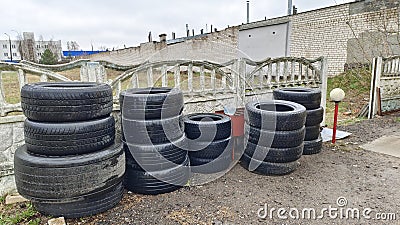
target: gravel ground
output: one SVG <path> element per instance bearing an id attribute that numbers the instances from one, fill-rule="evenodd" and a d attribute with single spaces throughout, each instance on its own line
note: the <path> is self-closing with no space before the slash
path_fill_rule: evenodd
<path id="1" fill-rule="evenodd" d="M 118 206 L 104 213 L 91 217 L 76 219 L 67 219 L 68 224 L 206 224 L 360 224 L 400 224 L 400 159 L 360 149 L 359 145 L 363 144 L 385 135 L 393 134 L 400 131 L 400 113 L 369 120 L 365 120 L 352 125 L 340 127 L 341 130 L 352 132 L 352 136 L 334 145 L 325 142 L 322 152 L 318 155 L 304 156 L 300 159 L 301 166 L 294 172 L 288 175 L 275 177 L 258 175 L 250 172 L 237 165 L 223 177 L 210 183 L 199 186 L 186 187 L 172 193 L 154 196 L 145 196 L 126 192 L 122 201 Z M 340 218 L 340 211 L 345 218 L 347 208 L 359 210 L 361 219 L 352 219 Z M 0 214 L 16 214 L 24 204 L 17 205 L 10 207 L 0 207 Z M 377 213 L 386 213 L 381 215 L 392 216 L 388 213 L 394 213 L 398 220 L 373 220 Z M 278 208 L 284 208 L 283 216 L 296 215 L 296 209 L 299 213 L 299 219 L 280 219 L 277 212 Z M 317 217 L 323 215 L 323 219 L 308 219 L 308 215 L 301 215 L 308 209 L 315 209 Z M 341 197 L 346 198 L 347 205 L 343 207 L 338 207 L 337 200 Z M 320 211 L 325 208 L 329 210 L 331 206 L 331 216 L 335 217 L 334 207 L 339 209 L 338 218 L 331 218 L 328 211 Z M 371 219 L 363 219 L 362 212 L 371 209 Z M 268 212 L 274 208 L 273 214 L 268 213 L 265 219 L 259 218 L 258 214 L 265 214 L 265 205 Z M 37 213 L 36 217 L 41 219 L 41 223 L 46 224 L 48 218 Z"/>
<path id="2" fill-rule="evenodd" d="M 339 129 L 352 132 L 352 136 L 338 143 L 334 146 L 328 143 L 324 144 L 322 153 L 311 156 L 303 156 L 300 161 L 301 165 L 296 171 L 289 175 L 276 177 L 263 176 L 248 172 L 239 165 L 235 166 L 232 170 L 220 179 L 202 186 L 186 187 L 176 192 L 155 196 L 146 196 L 126 193 L 121 203 L 115 208 L 105 213 L 93 217 L 76 220 L 67 220 L 68 224 L 254 224 L 258 223 L 269 224 L 400 224 L 400 159 L 389 156 L 362 150 L 358 146 L 385 135 L 389 135 L 400 131 L 400 112 L 388 116 L 362 121 Z M 289 208 L 296 208 L 299 212 L 299 219 L 279 219 L 277 212 L 278 207 L 293 212 L 289 215 L 296 216 L 296 210 Z M 303 219 L 302 212 L 306 208 L 315 208 L 317 216 L 324 215 L 322 219 Z M 352 219 L 340 218 L 341 211 L 345 217 L 347 208 L 360 210 L 360 220 Z M 321 213 L 322 208 L 339 208 L 338 218 L 331 218 L 328 211 Z M 373 219 L 379 213 L 387 213 L 379 215 L 390 217 L 393 212 L 398 220 L 393 221 Z M 268 212 L 275 207 L 272 217 L 268 214 L 265 219 L 259 218 L 258 214 L 264 214 L 265 210 L 259 211 L 260 208 L 264 208 L 267 203 Z M 339 207 L 337 201 L 341 197 L 346 198 L 347 206 Z M 372 219 L 365 219 L 362 215 L 363 209 L 369 215 Z M 335 217 L 335 211 L 332 211 L 332 217 Z M 284 215 L 289 216 L 288 211 Z"/>

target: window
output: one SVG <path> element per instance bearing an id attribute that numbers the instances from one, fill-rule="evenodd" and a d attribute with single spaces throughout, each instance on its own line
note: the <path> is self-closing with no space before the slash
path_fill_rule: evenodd
<path id="1" fill-rule="evenodd" d="M 17 53 L 12 53 L 13 57 L 16 57 L 17 55 Z"/>
<path id="2" fill-rule="evenodd" d="M 13 44 L 12 47 L 14 50 L 16 47 L 16 45 Z"/>
<path id="3" fill-rule="evenodd" d="M 8 57 L 8 53 L 4 53 L 4 56 L 7 57 Z"/>
<path id="4" fill-rule="evenodd" d="M 40 45 L 35 46 L 39 49 L 40 47 Z"/>
<path id="5" fill-rule="evenodd" d="M 48 47 L 48 45 L 43 46 L 47 49 Z"/>
<path id="6" fill-rule="evenodd" d="M 3 44 L 3 48 L 6 49 L 7 49 L 7 45 L 5 44 Z"/>

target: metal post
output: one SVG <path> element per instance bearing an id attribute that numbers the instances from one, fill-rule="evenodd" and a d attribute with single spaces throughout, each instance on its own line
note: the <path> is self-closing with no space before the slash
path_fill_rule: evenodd
<path id="1" fill-rule="evenodd" d="M 337 126 L 337 122 L 338 112 L 339 102 L 335 102 L 335 107 L 334 118 L 333 131 L 332 140 L 332 144 L 335 144 L 336 140 L 336 134 Z"/>
<path id="2" fill-rule="evenodd" d="M 248 24 L 250 20 L 249 16 L 250 18 L 249 12 L 250 14 L 250 8 L 249 10 L 250 6 L 250 2 L 248 0 L 247 3 L 247 22 Z"/>
<path id="3" fill-rule="evenodd" d="M 3 33 L 8 36 L 9 43 L 10 47 L 9 45 L 10 56 L 11 62 L 13 61 L 12 54 L 11 41 L 10 37 L 7 33 Z"/>

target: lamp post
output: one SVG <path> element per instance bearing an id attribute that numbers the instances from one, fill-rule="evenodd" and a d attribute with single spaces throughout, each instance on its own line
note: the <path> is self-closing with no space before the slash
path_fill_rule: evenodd
<path id="1" fill-rule="evenodd" d="M 335 144 L 336 140 L 336 139 L 337 121 L 339 104 L 344 98 L 345 97 L 345 93 L 342 89 L 338 88 L 334 88 L 330 93 L 330 97 L 331 101 L 335 102 L 334 122 L 333 127 L 332 143 Z"/>
<path id="2" fill-rule="evenodd" d="M 8 36 L 9 43 L 10 47 L 9 45 L 10 53 L 10 57 L 12 63 L 13 60 L 12 55 L 11 40 L 10 36 L 6 33 L 3 33 Z"/>

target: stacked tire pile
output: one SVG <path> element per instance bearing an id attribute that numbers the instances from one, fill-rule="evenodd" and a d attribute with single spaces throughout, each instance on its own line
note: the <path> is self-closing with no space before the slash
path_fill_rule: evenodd
<path id="1" fill-rule="evenodd" d="M 135 193 L 146 194 L 158 194 L 170 192 L 179 189 L 187 183 L 190 173 L 188 165 L 189 161 L 186 149 L 186 142 L 184 134 L 183 124 L 181 120 L 183 108 L 183 97 L 182 92 L 177 89 L 165 88 L 138 88 L 124 91 L 120 94 L 122 139 L 124 148 L 126 155 L 126 174 L 124 182 L 125 188 Z"/>
<path id="2" fill-rule="evenodd" d="M 191 173 L 210 174 L 221 172 L 228 169 L 232 161 L 231 125 L 231 121 L 230 117 L 221 114 L 207 113 L 198 113 L 184 116 L 183 119 L 188 145 Z"/>
<path id="3" fill-rule="evenodd" d="M 302 105 L 306 108 L 306 131 L 304 141 L 304 147 L 303 154 L 308 155 L 320 153 L 322 149 L 322 139 L 320 133 L 320 124 L 323 120 L 324 109 L 320 106 L 321 102 L 321 93 L 320 89 L 307 88 L 299 87 L 289 88 L 275 89 L 273 93 L 274 99 L 284 100 L 288 101 L 295 102 Z"/>
<path id="4" fill-rule="evenodd" d="M 246 104 L 245 119 L 245 150 L 241 160 L 242 166 L 247 169 L 263 175 L 284 175 L 292 172 L 299 166 L 298 159 L 302 156 L 303 148 L 303 142 L 305 131 L 306 110 L 302 105 L 292 102 L 277 100 L 275 101 L 267 101 L 253 102 Z"/>
<path id="5" fill-rule="evenodd" d="M 74 218 L 87 216 L 102 212 L 113 207 L 121 200 L 123 191 L 122 182 L 125 166 L 125 157 L 121 145 L 114 143 L 115 135 L 115 120 L 110 114 L 112 110 L 112 92 L 110 86 L 104 84 L 69 82 L 65 83 L 46 83 L 26 84 L 21 91 L 21 102 L 23 111 L 27 118 L 24 125 L 25 140 L 26 144 L 17 149 L 14 157 L 16 186 L 20 194 L 33 202 L 34 207 L 40 212 L 47 215 Z"/>

